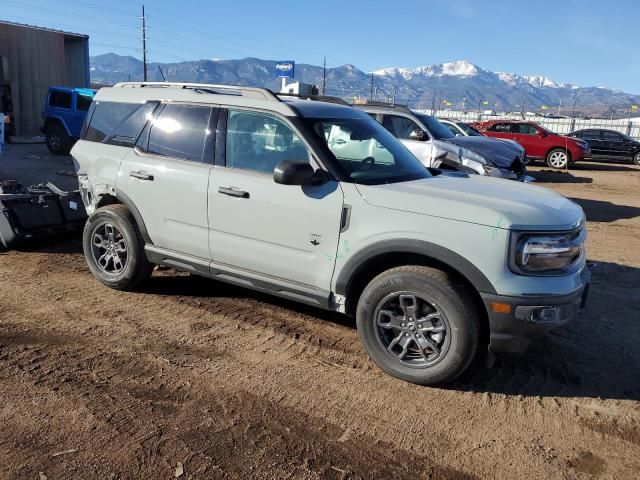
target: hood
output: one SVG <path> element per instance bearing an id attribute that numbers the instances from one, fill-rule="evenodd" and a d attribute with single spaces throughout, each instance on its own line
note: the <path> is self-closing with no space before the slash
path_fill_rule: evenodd
<path id="1" fill-rule="evenodd" d="M 514 160 L 522 154 L 523 150 L 512 143 L 486 137 L 472 136 L 450 138 L 448 141 L 449 142 L 472 151 L 482 156 L 489 164 L 500 167 L 510 167 Z"/>
<path id="2" fill-rule="evenodd" d="M 379 207 L 439 217 L 505 229 L 524 230 L 565 230 L 573 228 L 580 222 L 584 214 L 580 206 L 549 189 L 526 184 L 477 175 L 470 175 L 466 177 L 441 175 L 409 182 L 404 182 L 382 185 L 355 185 L 367 203 Z"/>

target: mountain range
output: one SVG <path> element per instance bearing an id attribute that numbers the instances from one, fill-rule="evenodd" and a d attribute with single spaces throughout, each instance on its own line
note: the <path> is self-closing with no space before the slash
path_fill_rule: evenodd
<path id="1" fill-rule="evenodd" d="M 591 116 L 626 117 L 631 105 L 640 103 L 640 96 L 602 87 L 583 87 L 556 81 L 542 75 L 521 75 L 510 73 L 489 71 L 465 60 L 410 68 L 391 67 L 367 73 L 350 64 L 326 69 L 326 94 L 342 97 L 350 101 L 357 96 L 369 98 L 373 92 L 377 99 L 385 100 L 395 97 L 395 102 L 408 104 L 414 108 L 442 108 L 474 110 L 525 111 L 547 110 L 556 113 L 560 104 L 562 114 L 571 114 L 574 108 L 576 113 Z M 255 58 L 229 60 L 198 60 L 175 63 L 148 63 L 148 80 L 153 81 L 175 81 L 262 86 L 276 90 L 280 89 L 280 79 L 275 78 L 275 61 Z M 112 84 L 119 81 L 140 81 L 143 76 L 143 62 L 133 57 L 108 53 L 90 58 L 91 80 L 94 84 Z M 324 69 L 320 66 L 305 64 L 295 64 L 295 80 L 322 86 Z"/>

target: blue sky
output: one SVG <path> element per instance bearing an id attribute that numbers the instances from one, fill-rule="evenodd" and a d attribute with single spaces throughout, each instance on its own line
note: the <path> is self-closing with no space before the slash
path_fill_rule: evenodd
<path id="1" fill-rule="evenodd" d="M 148 21 L 148 48 L 150 61 L 171 62 L 204 58 L 241 58 L 249 56 L 274 59 L 292 59 L 298 62 L 320 64 L 324 55 L 330 67 L 351 63 L 366 71 L 393 66 L 411 67 L 464 59 L 490 70 L 527 74 L 543 74 L 553 79 L 583 86 L 603 86 L 640 94 L 640 48 L 637 34 L 640 17 L 640 2 L 636 0 L 533 0 L 525 2 L 509 0 L 370 0 L 271 1 L 267 0 L 148 0 L 145 4 Z M 141 1 L 130 0 L 0 0 L 0 19 L 51 27 L 90 34 L 92 55 L 110 52 L 141 57 L 139 21 Z"/>

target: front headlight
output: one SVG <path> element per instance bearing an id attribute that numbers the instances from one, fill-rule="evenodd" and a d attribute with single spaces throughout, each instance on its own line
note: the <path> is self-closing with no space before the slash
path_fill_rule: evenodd
<path id="1" fill-rule="evenodd" d="M 516 273 L 531 275 L 565 275 L 579 268 L 584 260 L 585 253 L 584 244 L 586 237 L 586 229 L 582 228 L 566 233 L 531 234 L 514 232 L 512 240 L 511 259 L 511 269 Z"/>

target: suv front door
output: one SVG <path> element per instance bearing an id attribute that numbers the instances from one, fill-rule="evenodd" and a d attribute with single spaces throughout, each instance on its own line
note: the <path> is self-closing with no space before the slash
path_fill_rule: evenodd
<path id="1" fill-rule="evenodd" d="M 527 156 L 536 157 L 544 157 L 546 154 L 546 147 L 543 145 L 546 134 L 532 125 L 525 123 L 518 123 L 516 124 L 512 124 L 513 132 L 512 138 L 522 145 L 527 153 Z"/>
<path id="2" fill-rule="evenodd" d="M 329 290 L 339 238 L 343 199 L 343 195 L 339 182 L 330 180 L 320 185 L 285 185 L 274 183 L 273 168 L 282 160 L 308 161 L 316 164 L 308 148 L 294 128 L 286 119 L 267 113 L 239 109 L 226 111 L 222 110 L 218 128 L 224 135 L 218 134 L 216 149 L 216 163 L 209 176 L 209 200 L 210 246 L 213 257 L 212 270 L 231 271 L 233 275 L 253 279 L 261 279 L 284 285 L 284 291 L 298 290 L 321 296 Z"/>
<path id="3" fill-rule="evenodd" d="M 621 159 L 630 156 L 630 146 L 624 137 L 616 132 L 608 131 L 603 131 L 602 134 L 603 155 L 613 159 Z"/>
<path id="4" fill-rule="evenodd" d="M 412 119 L 406 116 L 393 114 L 384 113 L 382 121 L 382 125 L 405 145 L 425 166 L 429 167 L 433 166 L 433 153 L 434 147 L 429 134 L 417 123 Z M 427 135 L 423 139 L 417 140 L 410 137 L 412 132 L 416 130 L 422 131 Z"/>
<path id="5" fill-rule="evenodd" d="M 202 265 L 208 265 L 211 259 L 208 238 L 207 195 L 209 174 L 213 161 L 214 130 L 211 126 L 217 115 L 217 108 L 203 105 L 165 104 L 148 123 L 140 135 L 136 147 L 129 151 L 122 161 L 116 183 L 117 193 L 124 194 L 138 208 L 150 238 L 155 246 L 196 257 L 202 260 Z"/>

